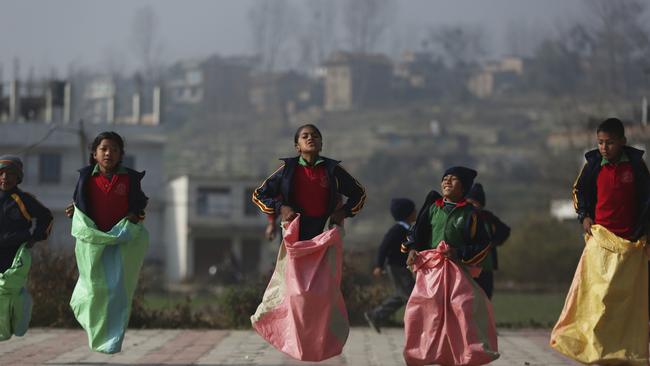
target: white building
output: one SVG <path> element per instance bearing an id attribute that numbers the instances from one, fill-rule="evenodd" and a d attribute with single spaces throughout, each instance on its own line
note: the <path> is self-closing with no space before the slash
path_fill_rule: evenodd
<path id="1" fill-rule="evenodd" d="M 220 276 L 232 276 L 234 271 L 239 275 L 256 275 L 269 269 L 274 261 L 278 246 L 277 240 L 270 244 L 263 238 L 265 226 L 267 221 L 251 200 L 253 190 L 259 185 L 260 180 L 216 177 L 202 177 L 183 175 L 171 180 L 167 186 L 166 195 L 168 202 L 165 218 L 166 272 L 169 281 L 176 282 L 193 279 L 205 280 L 214 275 L 217 282 L 228 282 L 228 278 L 220 278 Z"/>
<path id="2" fill-rule="evenodd" d="M 47 243 L 53 247 L 73 247 L 74 241 L 70 234 L 71 220 L 64 215 L 64 209 L 72 200 L 74 189 L 79 176 L 77 170 L 88 164 L 90 151 L 88 146 L 97 134 L 103 131 L 115 131 L 125 139 L 125 150 L 124 165 L 140 171 L 145 170 L 146 174 L 142 182 L 142 189 L 149 198 L 145 223 L 150 233 L 150 248 L 147 255 L 150 261 L 163 262 L 165 252 L 162 239 L 164 206 L 163 185 L 164 180 L 162 160 L 165 137 L 159 126 L 103 124 L 87 124 L 83 126 L 85 138 L 80 138 L 80 124 L 74 124 L 31 122 L 0 122 L 0 154 L 14 154 L 22 158 L 24 166 L 24 178 L 20 188 L 35 195 L 54 214 L 54 224 L 52 234 Z"/>

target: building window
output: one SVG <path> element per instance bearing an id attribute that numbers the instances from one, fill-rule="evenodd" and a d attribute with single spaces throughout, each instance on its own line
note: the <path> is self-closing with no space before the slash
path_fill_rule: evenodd
<path id="1" fill-rule="evenodd" d="M 229 188 L 198 188 L 197 207 L 197 213 L 200 215 L 224 217 L 231 217 L 233 209 L 231 191 Z"/>
<path id="2" fill-rule="evenodd" d="M 41 153 L 39 159 L 39 183 L 60 183 L 61 177 L 61 155 L 57 153 Z"/>
<path id="3" fill-rule="evenodd" d="M 203 79 L 201 71 L 197 70 L 191 70 L 193 71 L 189 71 L 186 75 L 186 79 L 189 84 L 196 85 L 202 83 Z"/>
<path id="4" fill-rule="evenodd" d="M 124 155 L 124 157 L 122 159 L 122 164 L 123 166 L 128 168 L 135 169 L 135 156 L 131 155 Z"/>
<path id="5" fill-rule="evenodd" d="M 253 193 L 256 188 L 247 188 L 244 192 L 244 214 L 247 216 L 257 216 L 261 213 L 260 212 L 259 208 L 253 203 L 252 198 Z"/>

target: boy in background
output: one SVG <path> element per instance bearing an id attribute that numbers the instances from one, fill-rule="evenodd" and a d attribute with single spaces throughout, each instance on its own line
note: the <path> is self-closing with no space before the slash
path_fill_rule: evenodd
<path id="1" fill-rule="evenodd" d="M 379 248 L 376 262 L 373 272 L 373 276 L 380 277 L 385 266 L 394 287 L 394 294 L 373 310 L 363 314 L 368 323 L 376 332 L 380 334 L 380 324 L 385 321 L 407 302 L 415 282 L 413 276 L 406 266 L 407 255 L 401 252 L 401 244 L 406 241 L 409 230 L 416 218 L 416 211 L 414 202 L 406 198 L 396 198 L 391 200 L 390 212 L 396 222 L 386 233 Z"/>
<path id="2" fill-rule="evenodd" d="M 505 224 L 495 215 L 492 212 L 485 209 L 486 199 L 485 193 L 483 187 L 480 183 L 475 183 L 472 187 L 467 195 L 466 200 L 479 210 L 479 214 L 487 227 L 488 234 L 490 239 L 491 249 L 489 254 L 481 264 L 482 270 L 478 278 L 474 279 L 485 292 L 490 300 L 492 297 L 494 286 L 494 279 L 493 272 L 498 269 L 497 246 L 501 245 L 509 238 L 510 232 L 510 227 Z"/>

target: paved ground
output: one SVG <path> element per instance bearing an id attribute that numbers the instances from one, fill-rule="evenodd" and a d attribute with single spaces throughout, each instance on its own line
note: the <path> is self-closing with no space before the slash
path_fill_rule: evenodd
<path id="1" fill-rule="evenodd" d="M 147 365 L 228 365 L 232 366 L 259 365 L 271 366 L 282 365 L 308 365 L 313 364 L 293 360 L 271 347 L 252 331 L 239 331 L 217 330 L 208 331 L 192 330 L 132 330 L 127 333 L 122 352 L 114 355 L 106 355 L 89 351 L 85 334 L 78 330 L 44 329 L 30 329 L 26 336 L 13 338 L 0 344 L 0 365 L 128 365 L 132 364 Z M 373 365 L 402 365 L 403 330 L 399 329 L 385 329 L 380 336 L 366 328 L 353 328 L 342 355 L 317 364 L 330 366 L 339 365 L 369 366 Z M 499 330 L 499 341 L 500 359 L 491 364 L 497 366 L 523 365 L 530 366 L 578 365 L 554 353 L 548 346 L 548 331 L 532 330 Z"/>

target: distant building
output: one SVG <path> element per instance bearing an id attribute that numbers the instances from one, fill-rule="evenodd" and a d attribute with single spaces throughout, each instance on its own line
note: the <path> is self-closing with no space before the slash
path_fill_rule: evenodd
<path id="1" fill-rule="evenodd" d="M 324 109 L 328 111 L 343 111 L 363 107 L 381 104 L 390 99 L 392 87 L 391 83 L 393 75 L 391 62 L 386 56 L 375 54 L 364 54 L 344 52 L 336 52 L 324 63 L 325 85 Z"/>
<path id="2" fill-rule="evenodd" d="M 0 79 L 0 122 L 15 121 L 21 122 L 32 121 L 52 122 L 53 121 L 70 120 L 71 107 L 70 100 L 70 85 L 67 81 L 57 80 L 34 81 L 30 80 L 25 82 L 16 79 L 3 84 Z"/>
<path id="3" fill-rule="evenodd" d="M 496 93 L 502 92 L 514 86 L 519 79 L 523 75 L 524 69 L 524 63 L 523 59 L 515 57 L 509 57 L 501 60 L 487 63 L 480 71 L 470 78 L 468 82 L 468 88 L 472 94 L 480 98 L 484 98 L 489 97 Z"/>
<path id="4" fill-rule="evenodd" d="M 102 76 L 89 77 L 84 84 L 81 96 L 81 105 L 78 109 L 78 118 L 93 123 L 105 123 L 158 125 L 162 119 L 161 88 L 144 82 L 137 74 L 134 78 L 125 78 Z"/>
<path id="5" fill-rule="evenodd" d="M 263 237 L 266 219 L 251 201 L 252 191 L 260 184 L 258 180 L 230 178 L 182 175 L 174 178 L 168 183 L 166 195 L 169 203 L 165 216 L 166 268 L 168 279 L 173 282 L 188 280 L 209 280 L 215 282 L 233 282 L 243 275 L 256 275 L 271 268 L 278 245 L 268 245 Z"/>
<path id="6" fill-rule="evenodd" d="M 250 108 L 249 98 L 250 80 L 250 74 L 257 60 L 251 57 L 223 57 L 214 55 L 202 60 L 190 60 L 179 62 L 171 67 L 168 72 L 166 86 L 171 106 L 179 108 L 198 107 L 210 113 L 223 114 L 236 114 L 248 112 Z"/>
<path id="7" fill-rule="evenodd" d="M 418 52 L 408 51 L 403 54 L 401 59 L 395 66 L 395 86 L 399 97 L 410 100 L 422 97 L 434 97 L 440 95 L 444 92 L 444 81 L 446 73 L 446 68 L 443 62 L 435 58 L 433 54 L 422 52 Z"/>
<path id="8" fill-rule="evenodd" d="M 304 109 L 314 105 L 322 105 L 322 93 L 321 88 L 318 82 L 293 71 L 288 72 L 270 73 L 262 73 L 252 75 L 250 92 L 249 96 L 251 105 L 256 113 L 280 114 L 284 115 Z"/>

